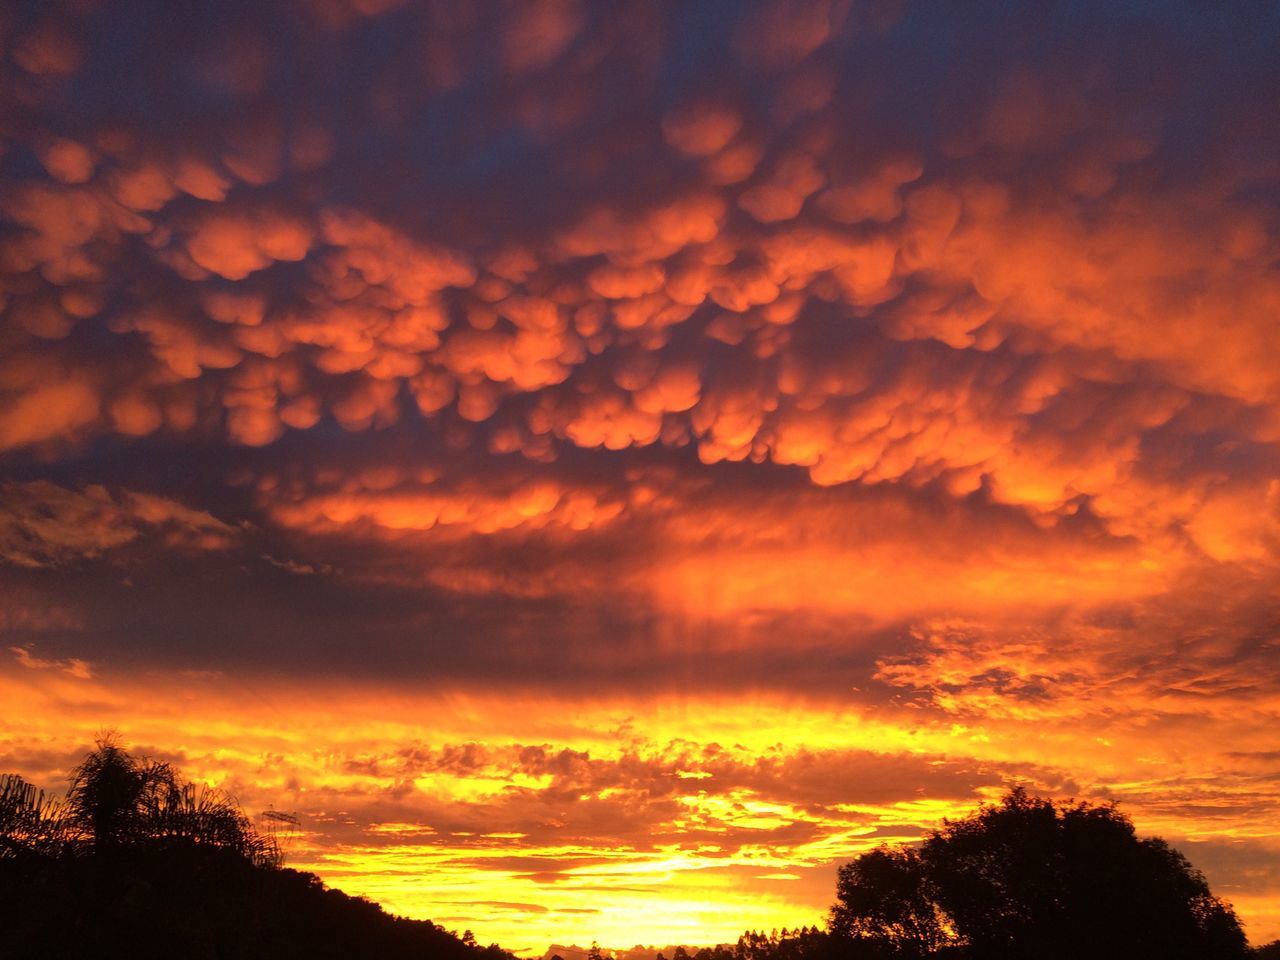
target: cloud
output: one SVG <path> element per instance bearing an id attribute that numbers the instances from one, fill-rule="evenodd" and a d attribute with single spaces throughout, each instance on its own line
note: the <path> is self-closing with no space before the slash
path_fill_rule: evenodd
<path id="1" fill-rule="evenodd" d="M 313 712 L 291 683 L 331 684 L 353 719 L 327 760 L 297 747 L 283 713 L 255 715 L 243 753 L 220 761 L 207 744 L 184 757 L 258 798 L 284 789 L 314 816 L 314 863 L 369 893 L 524 936 L 503 905 L 545 902 L 544 932 L 592 890 L 596 939 L 631 935 L 626 912 L 679 877 L 668 933 L 742 927 L 727 891 L 781 925 L 824 908 L 835 859 L 884 839 L 905 838 L 1019 777 L 1058 793 L 1124 797 L 1152 826 L 1195 840 L 1234 879 L 1268 843 L 1280 549 L 1280 377 L 1273 319 L 1279 306 L 1274 18 L 1171 1 L 1145 13 L 1067 3 L 1027 6 L 767 1 L 727 5 L 449 4 L 319 0 L 274 11 L 239 1 L 217 15 L 158 16 L 144 4 L 20 4 L 4 44 L 0 106 L 13 121 L 0 162 L 0 575 L 9 693 L 30 705 L 24 763 L 48 778 L 72 739 L 111 714 L 161 752 L 178 741 L 154 687 L 178 697 L 207 673 Z M 425 737 L 379 705 L 426 697 L 507 697 Z M 484 894 L 414 902 L 401 882 L 428 864 L 449 892 L 486 877 Z M 570 716 L 596 696 L 602 728 L 640 743 L 614 748 Z M 1266 931 L 1265 877 L 1240 895 Z M 258 702 L 205 694 L 229 716 Z"/>
<path id="2" fill-rule="evenodd" d="M 187 241 L 187 252 L 195 264 L 229 280 L 239 280 L 278 261 L 298 261 L 305 257 L 311 244 L 311 238 L 305 225 L 293 219 L 264 212 L 257 212 L 243 217 L 214 213 L 200 220 Z"/>
<path id="3" fill-rule="evenodd" d="M 92 679 L 92 675 L 89 662 L 76 658 L 71 658 L 67 660 L 54 660 L 44 659 L 33 655 L 30 648 L 14 646 L 9 648 L 9 652 L 13 654 L 21 666 L 33 669 L 54 669 L 59 670 L 73 677 L 84 680 Z"/>
<path id="4" fill-rule="evenodd" d="M 735 65 L 694 84 L 671 105 L 647 103 L 662 136 L 649 146 L 661 175 L 652 185 L 550 213 L 525 243 L 480 256 L 463 227 L 380 210 L 377 190 L 361 196 L 363 154 L 339 143 L 281 181 L 237 169 L 243 188 L 227 196 L 216 171 L 230 161 L 197 142 L 173 146 L 83 130 L 112 160 L 96 175 L 80 139 L 44 139 L 32 149 L 74 159 L 73 184 L 18 179 L 6 209 L 27 230 L 15 247 L 54 289 L 83 279 L 102 303 L 118 277 L 132 276 L 136 291 L 177 284 L 206 309 L 167 311 L 120 302 L 110 328 L 126 342 L 145 335 L 155 364 L 140 375 L 135 362 L 96 365 L 100 386 L 57 398 L 20 389 L 13 398 L 8 446 L 42 442 L 22 411 L 51 403 L 68 411 L 52 435 L 106 427 L 128 435 L 205 429 L 214 397 L 228 438 L 257 447 L 330 421 L 357 432 L 397 422 L 407 392 L 422 417 L 492 425 L 491 446 L 543 459 L 574 447 L 694 446 L 703 461 L 757 459 L 806 468 L 816 483 L 923 482 L 944 474 L 962 492 L 983 484 L 1002 501 L 1050 512 L 1086 495 L 1094 511 L 1125 531 L 1143 518 L 1135 499 L 1171 502 L 1164 491 L 1128 497 L 1151 433 L 1184 422 L 1179 407 L 1238 403 L 1225 417 L 1275 459 L 1274 390 L 1265 323 L 1275 286 L 1266 266 L 1272 243 L 1265 215 L 1230 198 L 1251 180 L 1227 167 L 1195 186 L 1156 175 L 1186 147 L 1118 104 L 1091 113 L 1082 107 L 1089 83 L 1134 84 L 1133 97 L 1172 115 L 1178 109 L 1102 58 L 1092 79 L 1051 60 L 1040 67 L 984 61 L 961 109 L 997 156 L 983 170 L 975 142 L 935 149 L 919 134 L 888 130 L 876 107 L 893 94 L 879 82 L 852 91 L 862 111 L 844 115 L 819 98 L 787 151 L 764 150 L 741 182 L 689 169 L 687 159 L 730 153 L 773 133 L 754 102 L 729 93 L 734 70 L 760 71 L 763 84 L 806 86 L 840 50 L 896 22 L 856 23 L 825 5 L 804 12 L 762 5 L 733 25 Z M 568 54 L 587 25 L 577 7 L 562 4 L 503 22 L 533 59 L 509 64 L 514 85 L 532 68 L 562 75 L 585 69 Z M 1045 431 L 1043 422 L 1086 390 L 1126 392 L 1133 413 L 1100 448 L 1096 432 Z M 15 307 L 38 336 L 71 337 L 78 326 L 24 297 Z M 593 135 L 581 118 L 535 145 L 547 159 Z M 259 138 L 261 110 L 235 107 L 220 116 L 230 131 Z M 386 107 L 381 139 L 408 138 L 403 105 Z M 888 135 L 884 150 L 845 147 L 861 126 Z M 1199 501 L 1158 519 L 1196 530 Z M 258 81 L 235 94 L 267 109 L 272 89 Z M 341 207 L 307 200 L 323 184 L 353 199 Z M 1164 316 L 1177 335 L 1150 337 L 1150 316 Z M 173 378 L 200 382 L 196 411 Z M 318 121 L 280 137 L 314 140 Z M 1167 41 L 1176 45 L 1187 26 L 1170 17 Z M 259 65 L 273 52 L 259 37 L 250 46 Z M 616 369 L 609 391 L 595 385 L 603 365 Z M 947 383 L 923 405 L 924 380 Z M 195 190 L 191 203 L 180 199 L 178 180 Z M 108 393 L 108 418 L 93 408 Z"/>
<path id="5" fill-rule="evenodd" d="M 0 559 L 19 566 L 54 568 L 80 559 L 95 558 L 125 546 L 144 536 L 161 539 L 167 549 L 224 550 L 234 544 L 241 535 L 237 529 L 202 511 L 187 507 L 167 497 L 123 490 L 113 493 L 96 484 L 77 491 L 61 487 L 44 480 L 25 484 L 7 483 L 0 489 Z"/>

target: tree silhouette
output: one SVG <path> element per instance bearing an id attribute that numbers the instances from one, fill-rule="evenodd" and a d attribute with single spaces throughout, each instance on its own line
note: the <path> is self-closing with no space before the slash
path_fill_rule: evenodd
<path id="1" fill-rule="evenodd" d="M 943 913 L 931 894 L 920 853 L 913 849 L 892 850 L 883 848 L 871 851 L 839 869 L 838 900 L 831 913 L 830 930 L 834 937 L 868 946 L 873 944 L 883 953 L 908 960 L 933 954 L 954 940 Z"/>
<path id="2" fill-rule="evenodd" d="M 0 859 L 20 857 L 27 854 L 42 855 L 56 855 L 62 852 L 67 839 L 67 816 L 65 804 L 57 798 L 47 797 L 43 792 L 16 775 L 0 776 Z"/>
<path id="3" fill-rule="evenodd" d="M 951 954 L 973 958 L 1025 958 L 1037 960 L 1074 960 L 1078 958 L 1244 958 L 1247 945 L 1234 911 L 1211 893 L 1202 874 L 1160 839 L 1137 839 L 1131 822 L 1112 805 L 1057 804 L 1017 789 L 996 806 L 986 806 L 970 817 L 947 823 L 916 850 L 877 849 L 840 868 L 830 931 L 854 954 L 911 958 Z"/>
<path id="4" fill-rule="evenodd" d="M 282 868 L 274 836 L 258 834 L 233 799 L 224 792 L 185 781 L 169 764 L 133 758 L 108 736 L 74 769 L 66 800 L 51 799 L 17 776 L 0 778 L 0 956 L 7 960 L 90 957 L 168 960 L 176 956 L 195 958 L 346 960 L 355 956 L 375 960 L 514 960 L 497 946 L 480 948 L 472 937 L 463 941 L 432 922 L 390 916 L 374 903 L 326 888 L 317 876 Z M 278 815 L 294 826 L 297 818 Z"/>
<path id="5" fill-rule="evenodd" d="M 139 837 L 140 825 L 139 802 L 146 787 L 147 771 L 109 737 L 97 741 L 97 747 L 73 771 L 66 801 L 70 819 L 87 834 L 96 853 L 109 852 Z"/>
<path id="6" fill-rule="evenodd" d="M 0 856 L 12 857 L 23 853 L 115 855 L 137 847 L 221 850 L 262 866 L 278 865 L 281 857 L 274 833 L 259 834 L 233 799 L 221 790 L 185 782 L 168 763 L 136 759 L 123 750 L 112 736 L 99 739 L 94 750 L 73 770 L 65 800 L 48 798 L 33 786 L 13 775 L 0 779 Z"/>

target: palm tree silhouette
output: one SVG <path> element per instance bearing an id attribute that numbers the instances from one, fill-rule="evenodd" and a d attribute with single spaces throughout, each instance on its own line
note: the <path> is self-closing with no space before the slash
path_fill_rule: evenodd
<path id="1" fill-rule="evenodd" d="M 235 800 L 223 790 L 184 781 L 169 763 L 137 759 L 126 752 L 111 734 L 98 739 L 95 747 L 72 772 L 65 800 L 49 798 L 32 785 L 13 775 L 0 779 L 0 856 L 16 856 L 22 853 L 89 853 L 109 857 L 130 849 L 220 850 L 260 866 L 280 866 L 281 854 L 274 832 L 258 833 Z"/>
<path id="2" fill-rule="evenodd" d="M 62 853 L 67 839 L 67 812 L 65 803 L 58 798 L 49 796 L 17 775 L 10 774 L 0 777 L 0 859 L 17 857 L 28 852 L 40 855 L 56 855 Z"/>

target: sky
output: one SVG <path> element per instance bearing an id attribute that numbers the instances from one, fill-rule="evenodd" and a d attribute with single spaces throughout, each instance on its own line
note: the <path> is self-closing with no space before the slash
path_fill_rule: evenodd
<path id="1" fill-rule="evenodd" d="M 1166 837 L 1234 904 L 1255 944 L 1280 937 L 1280 67 L 1280 7 L 1193 2 L 746 2 L 255 0 L 15 2 L 0 8 L 0 767 L 57 790 L 100 731 L 233 793 L 249 810 L 299 813 L 288 861 L 345 890 L 537 956 L 549 943 L 714 944 L 750 929 L 822 923 L 840 863 L 880 844 L 909 841 L 1019 784 L 1045 796 L 1119 802 L 1141 833 Z"/>

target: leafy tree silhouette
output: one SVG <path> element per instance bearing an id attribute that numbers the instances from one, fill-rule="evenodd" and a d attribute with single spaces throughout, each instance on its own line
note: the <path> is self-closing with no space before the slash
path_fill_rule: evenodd
<path id="1" fill-rule="evenodd" d="M 837 940 L 849 941 L 863 948 L 874 946 L 881 952 L 908 960 L 932 955 L 956 939 L 929 887 L 920 853 L 910 848 L 895 850 L 881 848 L 867 853 L 840 869 L 837 890 L 838 901 L 830 915 L 830 931 Z"/>
<path id="2" fill-rule="evenodd" d="M 1160 958 L 1164 960 L 1231 960 L 1248 956 L 1245 938 L 1232 908 L 1211 894 L 1204 877 L 1161 839 L 1138 839 L 1130 821 L 1111 804 L 1055 803 L 1014 790 L 1002 802 L 957 821 L 948 821 L 917 850 L 884 848 L 867 853 L 840 869 L 830 929 L 849 954 L 905 958 L 951 955 L 982 960 L 1048 960 Z"/>

